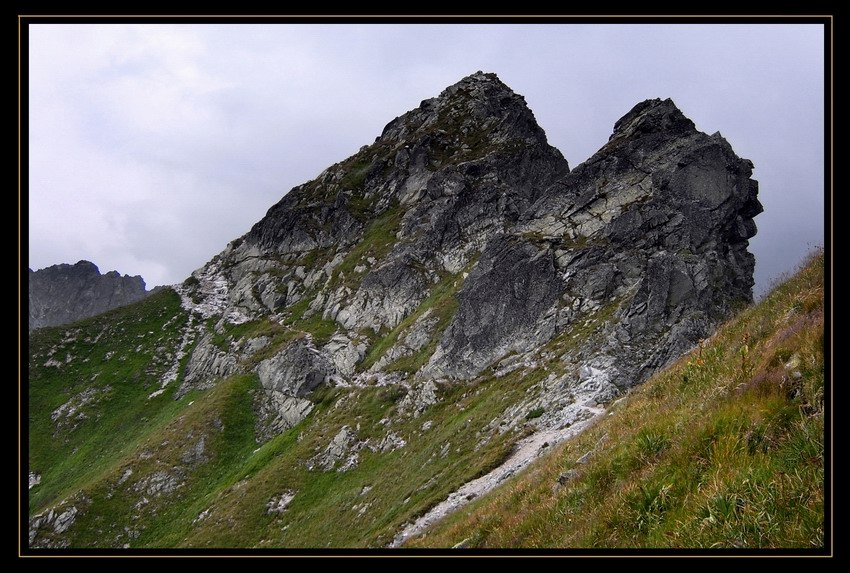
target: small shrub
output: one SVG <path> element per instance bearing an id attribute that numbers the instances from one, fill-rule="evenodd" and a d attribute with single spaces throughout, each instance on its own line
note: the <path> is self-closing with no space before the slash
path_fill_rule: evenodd
<path id="1" fill-rule="evenodd" d="M 713 522 L 716 521 L 722 523 L 734 521 L 738 516 L 744 507 L 744 500 L 731 493 L 719 493 L 709 500 L 707 509 L 708 515 L 708 519 Z"/>
<path id="2" fill-rule="evenodd" d="M 541 407 L 537 407 L 530 410 L 526 415 L 526 419 L 529 420 L 538 418 L 542 416 L 545 410 Z"/>
<path id="3" fill-rule="evenodd" d="M 661 433 L 653 430 L 643 430 L 638 435 L 636 439 L 636 443 L 638 454 L 638 458 L 645 463 L 653 460 L 657 457 L 670 446 L 670 442 L 669 438 Z"/>
<path id="4" fill-rule="evenodd" d="M 632 510 L 634 519 L 633 524 L 637 531 L 645 532 L 659 525 L 666 510 L 670 508 L 672 500 L 670 485 L 657 483 L 641 484 L 627 499 L 627 505 Z"/>

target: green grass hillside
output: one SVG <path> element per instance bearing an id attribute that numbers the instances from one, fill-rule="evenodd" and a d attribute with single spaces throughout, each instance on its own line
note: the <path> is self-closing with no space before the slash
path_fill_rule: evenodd
<path id="1" fill-rule="evenodd" d="M 794 277 L 775 288 L 761 303 L 743 311 L 698 348 L 612 406 L 607 416 L 574 440 L 565 443 L 517 477 L 437 524 L 433 529 L 407 543 L 407 547 L 542 548 L 822 548 L 824 544 L 824 258 L 822 253 L 813 256 Z"/>
<path id="2" fill-rule="evenodd" d="M 384 547 L 409 522 L 422 515 L 460 486 L 500 465 L 533 423 L 502 432 L 492 421 L 521 400 L 558 364 L 542 364 L 499 377 L 489 372 L 472 381 L 432 385 L 433 401 L 416 409 L 406 386 L 321 387 L 310 396 L 315 405 L 307 420 L 262 444 L 256 440 L 259 381 L 253 372 L 222 379 L 211 390 L 194 390 L 174 400 L 185 360 L 177 354 L 191 320 L 172 290 L 164 290 L 139 303 L 66 327 L 36 331 L 30 338 L 29 419 L 29 469 L 42 480 L 29 491 L 29 515 L 71 515 L 74 523 L 39 527 L 37 545 L 89 548 L 236 547 Z M 760 305 L 746 309 L 697 350 L 608 408 L 610 413 L 579 437 L 564 444 L 495 491 L 472 502 L 421 536 L 408 540 L 408 547 L 651 547 L 821 547 L 824 542 L 824 377 L 823 256 L 816 256 L 796 276 L 773 291 Z M 580 336 L 589 337 L 615 315 L 608 310 L 584 326 Z M 434 308 L 452 305 L 452 289 L 434 288 Z M 253 323 L 229 330 L 235 339 L 267 331 Z M 174 365 L 177 378 L 159 394 L 159 381 Z M 568 345 L 577 332 L 567 332 L 550 344 Z M 335 442 L 344 446 L 336 458 L 327 454 Z M 289 332 L 275 323 L 273 331 Z"/>
<path id="3" fill-rule="evenodd" d="M 187 319 L 174 292 L 166 291 L 137 304 L 66 327 L 38 331 L 30 338 L 29 420 L 29 470 L 42 478 L 29 492 L 30 516 L 74 510 L 74 525 L 58 533 L 48 527 L 39 529 L 38 545 L 69 547 L 379 547 L 388 544 L 404 523 L 422 514 L 462 484 L 488 472 L 507 456 L 523 429 L 501 432 L 491 426 L 492 419 L 516 402 L 545 374 L 541 368 L 524 377 L 518 372 L 499 378 L 489 375 L 472 382 L 433 386 L 436 402 L 417 415 L 406 404 L 408 390 L 400 384 L 346 388 L 323 387 L 311 396 L 316 406 L 305 421 L 265 443 L 256 442 L 256 400 L 261 385 L 253 373 L 225 378 L 208 391 L 194 390 L 175 401 L 180 376 L 159 395 L 150 397 L 159 387 L 157 380 L 174 360 Z M 345 458 L 324 467 L 318 460 L 345 427 L 352 437 L 345 456 L 355 455 L 358 463 L 341 472 Z M 291 495 L 292 501 L 278 511 L 269 510 Z"/>
<path id="4" fill-rule="evenodd" d="M 136 446 L 145 435 L 161 427 L 177 414 L 188 401 L 174 402 L 175 382 L 159 395 L 149 398 L 160 386 L 160 378 L 180 360 L 177 353 L 188 318 L 180 306 L 179 296 L 171 290 L 162 290 L 137 303 L 64 327 L 45 328 L 34 331 L 29 337 L 28 391 L 29 471 L 40 475 L 41 483 L 29 491 L 29 508 L 31 513 L 37 512 L 75 492 L 113 467 Z"/>

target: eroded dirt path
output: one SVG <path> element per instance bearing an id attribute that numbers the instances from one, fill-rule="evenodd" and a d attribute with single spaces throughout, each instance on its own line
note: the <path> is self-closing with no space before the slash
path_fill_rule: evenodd
<path id="1" fill-rule="evenodd" d="M 505 462 L 487 474 L 465 484 L 414 522 L 407 524 L 395 537 L 389 547 L 400 547 L 407 539 L 419 535 L 430 526 L 477 497 L 489 492 L 502 482 L 523 469 L 542 454 L 551 450 L 554 445 L 579 434 L 606 412 L 602 407 L 584 407 L 591 413 L 590 417 L 567 428 L 542 430 L 519 441 L 514 451 Z"/>

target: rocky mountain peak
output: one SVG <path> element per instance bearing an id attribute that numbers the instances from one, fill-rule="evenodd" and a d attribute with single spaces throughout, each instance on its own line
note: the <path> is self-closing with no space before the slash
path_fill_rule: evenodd
<path id="1" fill-rule="evenodd" d="M 445 89 L 438 97 L 425 100 L 416 108 L 391 121 L 375 141 L 347 159 L 328 168 L 315 179 L 292 190 L 235 246 L 240 249 L 236 256 L 255 256 L 269 248 L 282 255 L 293 255 L 319 248 L 335 248 L 355 242 L 367 224 L 396 204 L 404 218 L 399 233 L 410 239 L 426 215 L 442 221 L 419 242 L 417 248 L 457 249 L 460 226 L 485 236 L 504 228 L 505 219 L 514 220 L 558 177 L 570 169 L 560 152 L 551 146 L 523 100 L 493 74 L 476 73 Z M 499 216 L 490 217 L 490 205 L 495 205 Z M 476 225 L 468 225 L 483 215 L 489 213 Z M 448 266 L 464 265 L 459 261 Z"/>
<path id="2" fill-rule="evenodd" d="M 641 137 L 651 134 L 663 133 L 679 136 L 697 132 L 694 123 L 686 117 L 682 113 L 671 99 L 667 98 L 663 100 L 659 99 L 646 100 L 636 105 L 625 115 L 615 123 L 613 132 L 609 140 L 625 137 Z"/>
<path id="3" fill-rule="evenodd" d="M 29 330 L 47 326 L 55 326 L 69 323 L 138 301 L 147 294 L 145 283 L 141 276 L 122 275 L 116 271 L 110 271 L 102 275 L 96 265 L 89 261 L 81 260 L 74 265 L 66 264 L 55 265 L 36 271 L 29 269 Z"/>
<path id="4" fill-rule="evenodd" d="M 431 145 L 438 154 L 456 155 L 460 158 L 472 157 L 491 150 L 496 146 L 512 142 L 516 145 L 528 144 L 547 145 L 545 132 L 540 128 L 522 96 L 515 93 L 494 74 L 479 71 L 446 88 L 438 97 L 424 100 L 418 108 L 395 119 L 386 126 L 379 140 L 388 141 L 408 140 L 407 143 Z"/>
<path id="5" fill-rule="evenodd" d="M 755 232 L 753 218 L 761 209 L 750 161 L 737 157 L 722 136 L 701 134 L 670 99 L 642 101 L 615 123 L 612 137 L 595 155 L 571 171 L 564 157 L 550 145 L 524 100 L 493 75 L 477 72 L 390 122 L 372 144 L 289 192 L 245 235 L 195 274 L 182 293 L 206 318 L 220 316 L 217 333 L 231 323 L 269 319 L 311 333 L 319 323 L 324 337 L 301 337 L 282 346 L 255 369 L 279 411 L 270 427 L 293 424 L 310 409 L 306 391 L 330 380 L 356 384 L 392 373 L 403 380 L 440 381 L 475 378 L 485 372 L 555 359 L 568 387 L 593 386 L 602 400 L 638 382 L 705 336 L 738 305 L 750 301 L 754 261 L 746 242 Z M 237 371 L 245 360 L 212 344 L 212 335 L 204 336 L 191 358 L 181 391 L 212 385 L 214 377 Z M 594 334 L 579 344 L 564 339 L 591 326 Z"/>

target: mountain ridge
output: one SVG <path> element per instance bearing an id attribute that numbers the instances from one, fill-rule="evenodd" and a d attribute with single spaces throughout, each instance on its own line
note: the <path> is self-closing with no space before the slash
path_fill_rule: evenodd
<path id="1" fill-rule="evenodd" d="M 286 194 L 248 232 L 158 300 L 143 316 L 156 325 L 137 335 L 139 397 L 120 402 L 167 426 L 167 440 L 148 422 L 122 430 L 142 451 L 113 451 L 106 435 L 102 477 L 81 488 L 76 466 L 87 452 L 73 449 L 93 413 L 112 419 L 101 405 L 128 391 L 103 344 L 125 347 L 123 332 L 93 321 L 61 338 L 40 340 L 31 358 L 36 395 L 42 386 L 63 388 L 37 400 L 44 410 L 30 426 L 39 436 L 61 435 L 58 445 L 41 438 L 30 471 L 41 480 L 31 495 L 30 545 L 34 546 L 310 544 L 383 546 L 404 540 L 403 530 L 467 482 L 510 464 L 513 473 L 603 413 L 607 405 L 711 334 L 716 326 L 752 300 L 753 257 L 746 249 L 761 207 L 750 161 L 739 158 L 720 135 L 701 134 L 670 100 L 646 100 L 616 122 L 612 136 L 594 156 L 572 169 L 548 140 L 523 99 L 492 74 L 478 72 L 389 122 L 374 142 Z M 353 540 L 338 523 L 357 529 L 366 522 L 363 536 Z M 96 521 L 112 533 L 101 539 L 90 529 Z M 184 412 L 169 422 L 158 412 Z M 74 507 L 71 523 L 56 520 Z M 82 347 L 83 340 L 104 340 L 102 345 Z M 54 455 L 73 460 L 52 467 Z M 52 358 L 65 352 L 67 367 Z"/>
<path id="2" fill-rule="evenodd" d="M 141 276 L 121 275 L 115 270 L 101 274 L 97 266 L 89 261 L 81 260 L 74 264 L 59 264 L 35 271 L 29 269 L 28 279 L 29 289 L 29 331 L 42 327 L 63 325 L 138 301 L 149 293 Z"/>

